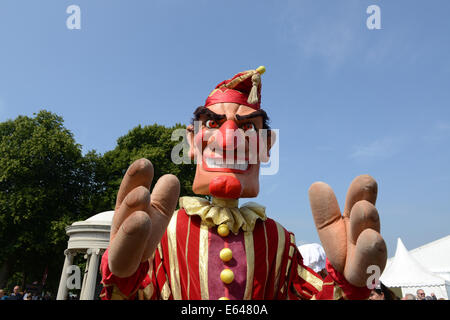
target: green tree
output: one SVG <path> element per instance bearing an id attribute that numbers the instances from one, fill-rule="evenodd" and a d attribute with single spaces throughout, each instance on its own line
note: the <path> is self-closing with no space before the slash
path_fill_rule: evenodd
<path id="1" fill-rule="evenodd" d="M 41 280 L 44 270 L 48 269 L 47 289 L 56 294 L 64 258 L 63 252 L 67 245 L 66 227 L 76 221 L 83 220 L 97 213 L 114 208 L 117 193 L 122 179 L 129 165 L 135 160 L 143 157 L 151 160 L 154 165 L 155 173 L 154 182 L 165 173 L 175 174 L 181 182 L 181 195 L 192 195 L 192 183 L 195 173 L 195 166 L 191 164 L 177 165 L 171 161 L 172 149 L 182 140 L 172 141 L 171 137 L 174 130 L 186 128 L 178 124 L 170 128 L 156 124 L 143 127 L 137 126 L 118 139 L 116 148 L 101 155 L 92 150 L 83 156 L 80 145 L 76 143 L 72 133 L 64 127 L 62 118 L 50 112 L 44 110 L 32 117 L 21 116 L 0 124 L 0 287 L 4 287 L 6 279 L 10 279 L 9 290 L 21 278 L 22 285 Z"/>
<path id="2" fill-rule="evenodd" d="M 99 180 L 106 181 L 106 185 L 103 186 L 104 192 L 101 202 L 103 206 L 109 203 L 110 208 L 113 209 L 115 205 L 116 196 L 122 179 L 127 169 L 132 162 L 140 158 L 146 158 L 150 160 L 154 167 L 154 174 L 153 185 L 163 175 L 169 173 L 176 175 L 180 181 L 181 187 L 180 196 L 187 195 L 193 195 L 192 184 L 195 174 L 195 165 L 191 164 L 175 164 L 171 159 L 172 149 L 179 143 L 185 141 L 185 139 L 175 140 L 171 139 L 173 131 L 177 129 L 185 129 L 185 126 L 178 124 L 172 127 L 167 127 L 155 124 L 142 127 L 139 125 L 117 140 L 117 145 L 114 150 L 107 152 L 103 155 L 102 164 L 97 167 L 97 176 L 103 176 Z"/>
<path id="3" fill-rule="evenodd" d="M 0 280 L 0 285 L 4 287 L 5 281 L 11 274 L 21 272 L 24 284 L 34 281 L 40 281 L 46 268 L 49 275 L 48 281 L 50 289 L 55 290 L 61 270 L 63 259 L 62 253 L 68 243 L 64 228 L 75 221 L 85 218 L 93 213 L 95 195 L 92 191 L 96 189 L 93 163 L 99 161 L 99 156 L 92 152 L 86 157 L 82 157 L 81 146 L 75 142 L 72 133 L 63 126 L 63 118 L 44 110 L 32 117 L 20 116 L 15 119 L 0 123 L 0 264 L 3 276 Z"/>

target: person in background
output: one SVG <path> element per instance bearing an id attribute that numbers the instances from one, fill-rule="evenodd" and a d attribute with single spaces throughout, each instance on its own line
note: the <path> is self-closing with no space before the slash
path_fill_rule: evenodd
<path id="1" fill-rule="evenodd" d="M 368 299 L 369 300 L 398 300 L 398 298 L 391 290 L 386 287 L 383 283 L 379 282 L 379 285 L 372 290 Z"/>
<path id="2" fill-rule="evenodd" d="M 420 289 L 418 289 L 416 293 L 417 295 L 417 300 L 425 300 L 425 294 L 424 290 Z"/>
<path id="3" fill-rule="evenodd" d="M 408 293 L 400 300 L 416 300 L 415 296 L 413 294 L 409 293 Z"/>
<path id="4" fill-rule="evenodd" d="M 9 300 L 23 300 L 23 295 L 20 291 L 20 286 L 16 285 L 13 290 L 13 292 L 8 299 Z"/>
<path id="5" fill-rule="evenodd" d="M 5 293 L 3 289 L 0 289 L 0 300 L 8 300 L 8 297 Z"/>
<path id="6" fill-rule="evenodd" d="M 23 300 L 28 300 L 28 296 L 32 296 L 31 295 L 26 288 L 24 291 L 23 298 Z"/>
<path id="7" fill-rule="evenodd" d="M 50 292 L 46 292 L 46 293 L 43 298 L 42 300 L 47 301 L 52 300 L 51 294 Z"/>
<path id="8" fill-rule="evenodd" d="M 437 300 L 437 298 L 435 294 L 433 293 L 431 293 L 430 296 L 426 296 L 425 299 L 426 300 Z"/>

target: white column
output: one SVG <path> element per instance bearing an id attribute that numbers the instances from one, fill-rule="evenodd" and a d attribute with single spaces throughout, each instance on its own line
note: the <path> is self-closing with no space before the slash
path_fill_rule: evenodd
<path id="1" fill-rule="evenodd" d="M 72 265 L 73 263 L 73 258 L 76 253 L 69 252 L 71 251 L 67 249 L 64 252 L 65 256 L 65 260 L 64 263 L 60 280 L 60 282 L 57 295 L 57 300 L 64 300 L 67 298 L 68 290 L 67 283 L 68 275 L 67 271 L 68 267 Z"/>
<path id="2" fill-rule="evenodd" d="M 97 277 L 99 265 L 99 261 L 100 249 L 88 249 L 87 253 L 88 255 L 88 271 L 86 281 L 86 283 L 83 283 L 83 293 L 79 300 L 94 300 L 94 296 L 95 292 Z"/>
<path id="3" fill-rule="evenodd" d="M 86 264 L 84 270 L 83 269 L 83 274 L 82 287 L 80 293 L 80 298 L 78 299 L 82 300 L 84 296 L 84 292 L 86 287 L 88 271 L 89 265 L 89 260 L 90 256 L 87 252 L 84 256 L 85 261 L 86 259 Z"/>

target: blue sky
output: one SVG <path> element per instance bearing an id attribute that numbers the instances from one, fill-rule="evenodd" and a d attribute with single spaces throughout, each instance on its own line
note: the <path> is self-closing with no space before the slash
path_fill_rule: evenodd
<path id="1" fill-rule="evenodd" d="M 338 1 L 299 0 L 295 1 L 165 1 L 1 0 L 0 8 L 0 121 L 34 113 L 44 108 L 62 116 L 85 152 L 94 149 L 102 153 L 114 148 L 118 138 L 137 125 L 188 123 L 195 108 L 202 104 L 215 85 L 241 71 L 264 65 L 262 105 L 271 118 L 272 127 L 280 130 L 280 166 L 277 175 L 261 177 L 261 193 L 255 200 L 267 206 L 267 213 L 295 233 L 298 242 L 319 242 L 310 212 L 307 190 L 314 181 L 325 181 L 333 187 L 342 206 L 349 183 L 359 174 L 371 174 L 379 183 L 378 209 L 390 257 L 395 253 L 396 238 L 401 236 L 408 250 L 450 234 L 450 37 L 449 2 L 445 0 L 425 1 L 348 0 Z M 374 4 L 381 7 L 381 30 L 370 30 L 366 27 L 367 7 Z M 81 8 L 81 30 L 68 30 L 66 8 L 73 3 Z"/>

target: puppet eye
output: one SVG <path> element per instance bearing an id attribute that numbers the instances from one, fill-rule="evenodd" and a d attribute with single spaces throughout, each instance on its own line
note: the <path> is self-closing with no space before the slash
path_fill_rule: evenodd
<path id="1" fill-rule="evenodd" d="M 206 123 L 206 127 L 209 128 L 218 128 L 219 126 L 219 124 L 214 120 L 207 120 Z"/>
<path id="2" fill-rule="evenodd" d="M 250 131 L 255 130 L 255 127 L 253 123 L 249 122 L 250 123 L 244 123 L 241 128 L 245 131 L 252 130 Z"/>

